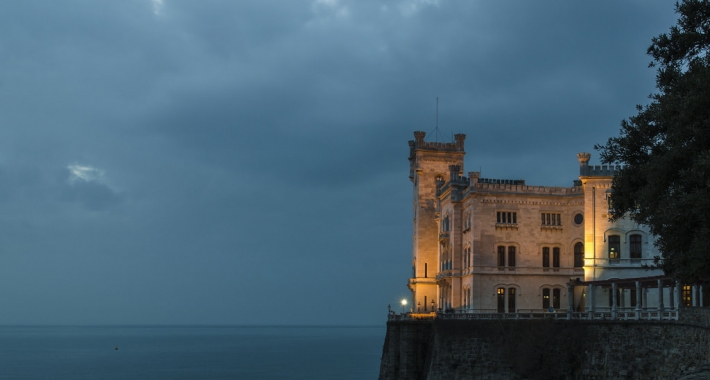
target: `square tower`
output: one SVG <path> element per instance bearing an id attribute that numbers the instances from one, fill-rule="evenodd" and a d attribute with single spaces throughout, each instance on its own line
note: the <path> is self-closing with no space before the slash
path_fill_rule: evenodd
<path id="1" fill-rule="evenodd" d="M 410 179 L 413 184 L 413 240 L 412 263 L 413 272 L 408 284 L 409 288 L 412 292 L 413 307 L 418 311 L 426 312 L 436 308 L 437 292 L 437 286 L 435 277 L 437 272 L 440 223 L 437 207 L 437 189 L 448 181 L 450 166 L 455 165 L 463 170 L 463 160 L 465 155 L 464 146 L 465 134 L 455 134 L 453 143 L 425 142 L 426 132 L 414 132 L 415 140 L 409 141 L 410 153 Z"/>

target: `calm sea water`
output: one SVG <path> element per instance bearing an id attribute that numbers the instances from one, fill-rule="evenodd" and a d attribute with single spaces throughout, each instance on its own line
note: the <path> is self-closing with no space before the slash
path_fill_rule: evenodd
<path id="1" fill-rule="evenodd" d="M 266 379 L 377 379 L 386 327 L 152 327 L 0 327 L 0 379 L 239 379 L 257 380 Z"/>

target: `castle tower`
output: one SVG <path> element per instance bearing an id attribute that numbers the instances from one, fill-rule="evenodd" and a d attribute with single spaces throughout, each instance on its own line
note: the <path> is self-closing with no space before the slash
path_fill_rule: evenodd
<path id="1" fill-rule="evenodd" d="M 408 284 L 409 288 L 412 292 L 412 306 L 415 311 L 427 312 L 432 310 L 432 306 L 439 308 L 438 301 L 436 278 L 439 262 L 438 256 L 439 238 L 439 215 L 436 204 L 437 188 L 447 182 L 450 175 L 450 165 L 457 165 L 462 171 L 465 152 L 464 147 L 465 134 L 456 134 L 454 143 L 424 142 L 425 132 L 418 131 L 414 132 L 415 140 L 409 141 L 410 153 L 410 179 L 413 183 L 413 272 Z"/>

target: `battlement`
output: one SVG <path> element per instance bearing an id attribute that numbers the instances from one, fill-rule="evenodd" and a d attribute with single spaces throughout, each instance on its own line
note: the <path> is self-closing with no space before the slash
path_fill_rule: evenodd
<path id="1" fill-rule="evenodd" d="M 415 140 L 409 140 L 410 151 L 410 155 L 414 153 L 415 150 L 428 150 L 439 151 L 460 152 L 464 152 L 464 142 L 466 135 L 464 134 L 458 134 L 454 135 L 455 141 L 450 143 L 438 142 L 429 142 L 423 141 L 427 133 L 420 131 L 414 132 Z"/>
<path id="2" fill-rule="evenodd" d="M 544 186 L 533 186 L 525 185 L 523 180 L 523 184 L 507 183 L 477 183 L 473 186 L 474 191 L 483 191 L 504 192 L 529 194 L 550 195 L 580 195 L 584 192 L 580 186 L 568 187 Z"/>
<path id="3" fill-rule="evenodd" d="M 588 165 L 590 166 L 580 166 L 580 176 L 585 176 L 589 177 L 593 176 L 606 177 L 613 177 L 616 173 L 616 172 L 622 168 L 622 166 L 612 165 L 598 165 L 594 166 Z"/>
<path id="4" fill-rule="evenodd" d="M 591 154 L 586 152 L 581 152 L 576 155 L 580 164 L 580 177 L 590 177 L 594 176 L 601 177 L 613 177 L 616 173 L 616 172 L 622 168 L 621 166 L 609 165 L 601 165 L 594 166 L 588 165 L 589 161 L 591 157 Z"/>
<path id="5" fill-rule="evenodd" d="M 525 185 L 525 180 L 517 180 L 499 179 L 481 178 L 477 178 L 477 183 L 495 184 L 512 185 Z"/>

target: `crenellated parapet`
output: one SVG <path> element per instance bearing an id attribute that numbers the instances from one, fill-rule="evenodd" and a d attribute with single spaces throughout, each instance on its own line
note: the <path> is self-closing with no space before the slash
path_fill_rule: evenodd
<path id="1" fill-rule="evenodd" d="M 458 134 L 454 135 L 455 141 L 450 143 L 438 142 L 429 142 L 423 141 L 427 133 L 420 131 L 414 132 L 415 140 L 409 140 L 410 156 L 417 150 L 443 151 L 456 152 L 464 152 L 464 143 L 466 135 L 464 134 Z"/>
<path id="2" fill-rule="evenodd" d="M 593 166 L 588 166 L 580 168 L 580 177 L 614 177 L 615 173 L 623 167 L 619 165 L 599 165 Z"/>
<path id="3" fill-rule="evenodd" d="M 600 165 L 592 166 L 588 164 L 592 154 L 585 152 L 577 153 L 577 157 L 580 164 L 580 177 L 613 177 L 616 173 L 616 172 L 622 168 L 621 166 L 613 165 Z"/>
<path id="4" fill-rule="evenodd" d="M 491 182 L 480 182 L 475 184 L 474 191 L 481 192 L 501 192 L 535 195 L 580 195 L 584 192 L 580 186 L 567 187 L 545 186 L 533 186 L 525 185 L 523 180 L 523 184 L 517 184 L 509 182 L 503 182 L 499 183 Z"/>

